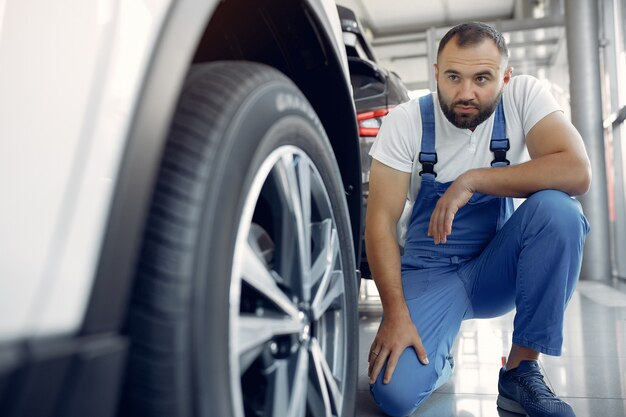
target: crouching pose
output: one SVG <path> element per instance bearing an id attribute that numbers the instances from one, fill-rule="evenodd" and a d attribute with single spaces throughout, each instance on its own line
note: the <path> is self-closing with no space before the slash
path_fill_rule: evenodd
<path id="1" fill-rule="evenodd" d="M 544 381 L 537 362 L 539 354 L 561 355 L 564 312 L 578 279 L 585 238 L 589 228 L 578 202 L 571 197 L 587 192 L 591 177 L 589 161 L 581 138 L 548 91 L 533 76 L 513 76 L 508 64 L 508 50 L 502 35 L 488 25 L 467 22 L 451 29 L 440 42 L 435 69 L 437 92 L 398 106 L 386 117 L 371 152 L 373 159 L 366 225 L 366 243 L 371 270 L 382 299 L 384 316 L 369 352 L 369 373 L 372 396 L 383 411 L 392 416 L 408 416 L 432 393 L 451 376 L 450 350 L 463 320 L 499 316 L 516 308 L 512 346 L 506 365 L 500 372 L 498 406 L 508 411 L 536 416 L 575 416 L 571 407 L 553 394 Z M 511 197 L 527 198 L 514 212 Z M 405 247 L 401 256 L 399 240 Z"/>

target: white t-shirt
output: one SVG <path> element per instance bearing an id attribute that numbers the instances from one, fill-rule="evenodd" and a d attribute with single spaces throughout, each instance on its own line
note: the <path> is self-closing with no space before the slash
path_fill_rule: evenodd
<path id="1" fill-rule="evenodd" d="M 419 173 L 422 169 L 418 156 L 421 149 L 422 126 L 418 98 L 395 107 L 385 118 L 370 153 L 373 158 L 394 169 L 412 174 L 405 208 L 398 226 L 398 240 L 403 244 L 408 220 L 421 183 Z M 432 93 L 435 109 L 435 144 L 438 160 L 434 167 L 438 182 L 451 182 L 464 172 L 474 168 L 489 167 L 495 156 L 489 148 L 496 112 L 473 130 L 456 128 L 442 113 L 436 93 Z M 507 134 L 511 146 L 506 157 L 513 165 L 529 160 L 525 137 L 535 124 L 550 113 L 561 110 L 555 99 L 539 80 L 529 75 L 520 75 L 511 78 L 502 93 Z"/>

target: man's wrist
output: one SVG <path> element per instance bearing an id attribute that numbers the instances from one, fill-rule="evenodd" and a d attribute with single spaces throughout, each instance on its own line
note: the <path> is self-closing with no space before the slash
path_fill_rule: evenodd
<path id="1" fill-rule="evenodd" d="M 385 317 L 391 320 L 398 318 L 403 318 L 410 317 L 410 314 L 408 308 L 404 302 L 400 303 L 402 305 L 397 305 L 398 303 L 392 306 L 388 306 L 387 308 L 383 308 L 384 313 Z"/>
<path id="2" fill-rule="evenodd" d="M 481 169 L 472 169 L 467 171 L 461 175 L 462 182 L 465 188 L 472 193 L 477 192 L 480 186 L 480 180 L 482 176 Z"/>

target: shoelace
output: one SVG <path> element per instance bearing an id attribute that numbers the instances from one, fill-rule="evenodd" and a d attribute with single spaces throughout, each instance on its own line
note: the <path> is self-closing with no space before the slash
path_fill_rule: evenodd
<path id="1" fill-rule="evenodd" d="M 522 385 L 526 387 L 536 398 L 555 398 L 555 395 L 545 383 L 543 376 L 540 372 L 536 371 L 531 371 L 524 374 L 518 376 L 519 379 Z"/>

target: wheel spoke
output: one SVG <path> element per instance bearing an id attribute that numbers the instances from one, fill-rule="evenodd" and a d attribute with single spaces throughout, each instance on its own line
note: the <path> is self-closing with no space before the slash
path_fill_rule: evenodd
<path id="1" fill-rule="evenodd" d="M 274 269 L 283 277 L 290 281 L 285 283 L 288 287 L 299 288 L 300 284 L 298 279 L 301 275 L 301 267 L 299 259 L 298 236 L 298 227 L 295 214 L 296 210 L 294 206 L 296 199 L 291 195 L 293 179 L 288 178 L 295 176 L 288 163 L 284 161 L 287 157 L 293 158 L 292 154 L 280 157 L 271 171 L 271 179 L 268 183 L 266 198 L 271 207 L 272 217 L 275 224 L 273 233 L 275 246 L 275 255 Z"/>
<path id="2" fill-rule="evenodd" d="M 308 354 L 307 349 L 303 346 L 301 346 L 298 353 L 296 367 L 293 378 L 293 389 L 291 393 L 291 400 L 287 417 L 305 417 L 306 409 L 307 376 L 309 369 Z"/>
<path id="3" fill-rule="evenodd" d="M 330 275 L 330 281 L 331 283 L 327 291 L 321 296 L 318 298 L 316 295 L 316 300 L 312 306 L 313 319 L 317 321 L 326 313 L 337 299 L 342 296 L 345 290 L 344 285 L 344 276 L 342 271 L 333 271 Z M 318 295 L 322 294 L 318 292 Z"/>
<path id="4" fill-rule="evenodd" d="M 311 410 L 313 415 L 318 416 L 324 416 L 328 417 L 332 416 L 331 403 L 325 378 L 324 373 L 319 355 L 316 351 L 311 350 L 310 354 L 312 363 L 310 375 L 309 388 L 307 395 L 307 401 Z"/>
<path id="5" fill-rule="evenodd" d="M 334 269 L 339 251 L 339 244 L 335 229 L 333 230 L 326 254 L 327 265 L 312 303 L 311 308 L 314 320 L 318 320 L 328 309 L 336 298 L 344 294 L 343 271 Z"/>
<path id="6" fill-rule="evenodd" d="M 316 416 L 323 416 L 327 415 L 324 401 L 319 392 L 319 388 L 310 380 L 308 382 L 309 387 L 306 394 L 307 394 L 306 401 L 311 415 Z"/>
<path id="7" fill-rule="evenodd" d="M 333 233 L 331 219 L 327 219 L 312 226 L 312 233 L 316 246 L 320 248 L 311 269 L 311 274 L 310 287 L 312 287 L 321 280 L 329 269 L 329 265 L 332 265 L 333 261 L 333 246 L 331 242 Z"/>
<path id="8" fill-rule="evenodd" d="M 311 339 L 311 354 L 314 364 L 316 370 L 322 370 L 315 373 L 319 380 L 319 385 L 323 387 L 327 390 L 327 394 L 322 396 L 327 403 L 326 410 L 330 410 L 333 414 L 331 415 L 339 415 L 343 405 L 343 395 L 340 390 L 333 374 L 326 360 L 324 353 L 316 339 Z"/>
<path id="9" fill-rule="evenodd" d="M 311 236 L 312 232 L 311 211 L 311 168 L 310 163 L 306 160 L 301 158 L 298 162 L 298 186 L 300 198 L 302 229 L 303 233 L 301 242 L 302 254 L 302 262 L 304 274 L 302 278 L 303 282 L 302 288 L 304 301 L 310 301 L 311 297 L 312 278 L 310 270 L 311 266 Z"/>
<path id="10" fill-rule="evenodd" d="M 306 410 L 306 402 L 307 376 L 309 367 L 308 352 L 304 346 L 300 346 L 297 356 L 279 360 L 273 363 L 268 374 L 269 389 L 268 393 L 271 400 L 267 405 L 266 414 L 273 417 L 304 417 Z"/>
<path id="11" fill-rule="evenodd" d="M 273 371 L 268 378 L 269 379 L 270 387 L 269 400 L 265 407 L 270 409 L 264 414 L 273 417 L 283 417 L 287 415 L 289 404 L 289 395 L 287 395 L 290 386 L 289 379 L 289 362 L 286 360 L 279 360 L 274 365 Z"/>
<path id="12" fill-rule="evenodd" d="M 310 257 L 311 243 L 310 220 L 306 225 L 304 217 L 300 185 L 304 185 L 306 189 L 310 190 L 310 176 L 305 174 L 299 183 L 297 170 L 301 172 L 309 170 L 306 162 L 302 168 L 296 168 L 302 162 L 301 158 L 290 155 L 284 155 L 277 167 L 279 168 L 282 190 L 285 196 L 285 201 L 288 206 L 291 215 L 295 221 L 295 228 L 297 247 L 297 251 L 300 261 L 299 269 L 293 269 L 292 272 L 298 274 L 300 280 L 297 284 L 303 292 L 300 295 L 304 301 L 310 301 L 310 295 L 303 291 L 306 285 L 302 285 L 309 281 L 310 269 L 311 261 Z M 310 192 L 308 192 L 307 201 L 310 209 Z"/>
<path id="13" fill-rule="evenodd" d="M 302 216 L 303 224 L 307 233 L 308 234 L 303 237 L 310 240 L 310 231 L 306 230 L 311 223 L 311 169 L 310 164 L 306 161 L 301 159 L 298 163 L 298 188 L 300 193 Z"/>
<path id="14" fill-rule="evenodd" d="M 265 297 L 271 301 L 294 320 L 298 319 L 299 310 L 287 296 L 278 286 L 275 280 L 263 260 L 262 261 L 247 241 L 243 244 L 242 269 L 243 280 Z"/>
<path id="15" fill-rule="evenodd" d="M 240 372 L 243 373 L 262 351 L 266 343 L 276 336 L 299 333 L 302 327 L 301 322 L 290 318 L 273 318 L 259 317 L 247 314 L 239 316 L 238 329 L 237 333 L 238 337 L 237 351 L 240 357 Z"/>

